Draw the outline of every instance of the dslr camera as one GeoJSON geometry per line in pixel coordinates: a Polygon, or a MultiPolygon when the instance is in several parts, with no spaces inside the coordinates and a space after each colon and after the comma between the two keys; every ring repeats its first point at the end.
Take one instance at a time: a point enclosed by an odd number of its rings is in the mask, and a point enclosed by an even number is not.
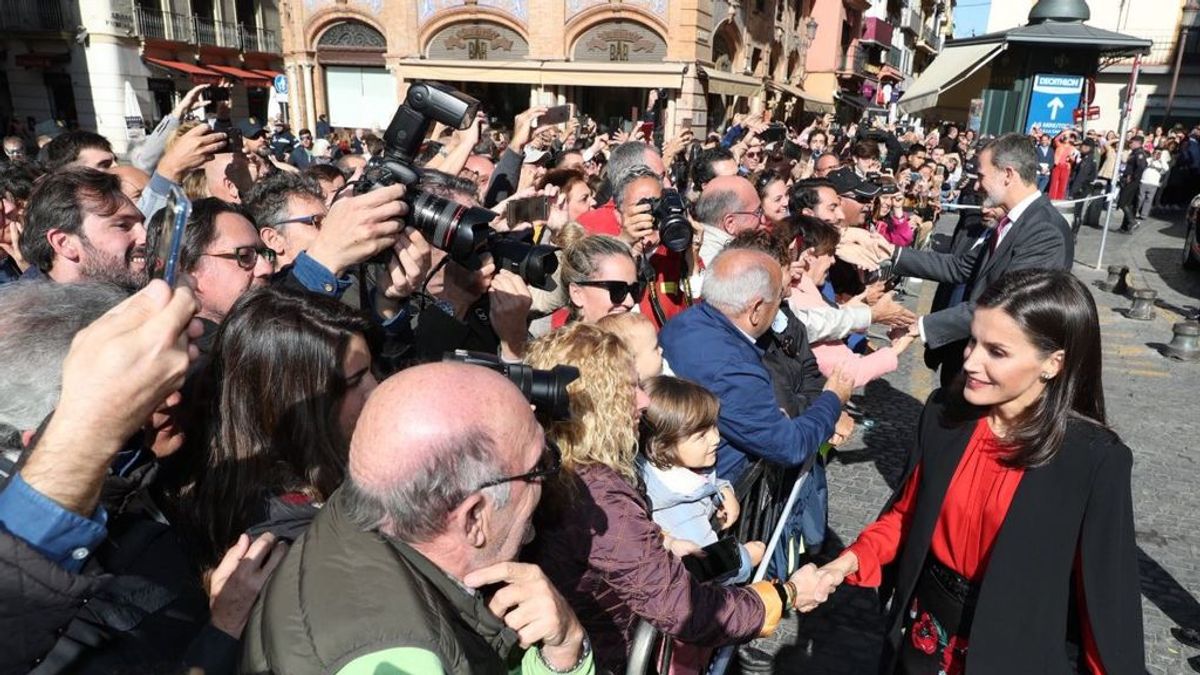
{"type": "Polygon", "coordinates": [[[693,233],[683,200],[679,192],[673,188],[664,188],[660,198],[645,197],[637,203],[650,205],[655,229],[660,232],[661,243],[669,250],[676,252],[686,251],[692,244],[693,233]]]}
{"type": "Polygon", "coordinates": [[[402,184],[408,187],[403,198],[409,209],[408,224],[419,230],[433,246],[449,254],[451,259],[470,270],[481,267],[481,254],[490,252],[497,268],[515,271],[531,286],[547,291],[558,265],[555,247],[534,244],[495,231],[488,225],[498,214],[488,209],[468,206],[418,189],[422,174],[414,160],[429,129],[435,121],[457,129],[464,129],[475,121],[479,101],[448,86],[434,82],[417,82],[410,86],[404,102],[399,106],[384,135],[385,153],[370,160],[354,190],[357,195],[385,186],[402,184]]]}
{"type": "Polygon", "coordinates": [[[519,363],[506,363],[493,354],[463,350],[445,353],[443,361],[451,361],[485,367],[506,376],[521,392],[530,403],[534,405],[538,413],[546,415],[553,421],[565,421],[571,419],[567,386],[579,377],[579,370],[573,366],[557,365],[549,370],[541,370],[519,363]]]}

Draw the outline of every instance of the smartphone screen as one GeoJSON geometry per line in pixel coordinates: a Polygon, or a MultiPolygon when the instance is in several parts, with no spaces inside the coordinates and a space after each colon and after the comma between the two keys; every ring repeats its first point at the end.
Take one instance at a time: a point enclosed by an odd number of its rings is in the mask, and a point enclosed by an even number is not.
{"type": "Polygon", "coordinates": [[[709,581],[723,578],[737,571],[742,563],[737,540],[729,536],[703,548],[700,555],[689,555],[682,558],[685,567],[698,581],[709,581]]]}
{"type": "Polygon", "coordinates": [[[179,187],[172,187],[165,207],[159,210],[151,220],[147,243],[147,264],[150,278],[163,280],[173,288],[177,286],[179,258],[184,232],[191,213],[192,203],[179,187]]]}
{"type": "Polygon", "coordinates": [[[772,124],[758,136],[766,143],[772,143],[780,141],[784,139],[786,134],[786,128],[781,124],[772,124]]]}
{"type": "Polygon", "coordinates": [[[563,123],[569,120],[574,114],[574,108],[572,104],[549,107],[546,112],[538,118],[534,125],[536,127],[563,123]]]}
{"type": "Polygon", "coordinates": [[[509,201],[506,207],[506,215],[510,229],[520,223],[531,223],[547,220],[549,199],[546,195],[536,195],[531,197],[509,201]]]}

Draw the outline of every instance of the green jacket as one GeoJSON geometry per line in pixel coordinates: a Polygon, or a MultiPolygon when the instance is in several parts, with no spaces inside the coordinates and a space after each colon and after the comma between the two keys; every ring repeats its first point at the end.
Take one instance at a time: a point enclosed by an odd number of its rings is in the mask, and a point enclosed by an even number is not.
{"type": "MultiPolygon", "coordinates": [[[[341,490],[332,497],[303,536],[297,540],[259,598],[246,629],[240,671],[244,673],[325,674],[508,674],[539,675],[550,672],[535,650],[521,651],[518,636],[489,610],[483,597],[467,590],[411,547],[360,529],[348,520],[341,490]]],[[[595,671],[590,655],[572,675],[587,675],[595,671]]]]}

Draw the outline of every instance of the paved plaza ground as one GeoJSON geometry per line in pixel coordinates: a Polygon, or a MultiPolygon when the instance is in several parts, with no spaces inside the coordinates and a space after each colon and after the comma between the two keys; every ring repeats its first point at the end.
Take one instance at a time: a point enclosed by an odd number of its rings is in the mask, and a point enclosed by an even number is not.
{"type": "MultiPolygon", "coordinates": [[[[1104,344],[1104,383],[1110,423],[1134,452],[1133,491],[1148,670],[1156,675],[1200,672],[1200,649],[1188,647],[1172,636],[1181,626],[1200,630],[1200,444],[1200,362],[1183,363],[1163,358],[1156,348],[1172,339],[1171,325],[1200,306],[1200,272],[1180,269],[1183,228],[1181,213],[1166,220],[1150,219],[1132,236],[1110,233],[1103,263],[1129,266],[1132,286],[1157,290],[1159,303],[1154,320],[1142,323],[1124,317],[1129,299],[1094,287],[1107,273],[1095,270],[1101,231],[1084,227],[1079,236],[1074,273],[1091,287],[1099,308],[1104,344]]],[[[856,400],[871,425],[863,424],[829,466],[831,549],[837,551],[875,517],[899,480],[922,402],[938,381],[922,364],[920,347],[907,351],[897,372],[869,385],[856,400]]],[[[882,630],[877,597],[870,591],[843,586],[829,603],[810,615],[789,620],[775,638],[746,647],[775,653],[774,673],[866,674],[875,672],[882,630]]],[[[918,310],[929,307],[935,283],[913,285],[907,303],[918,310]]],[[[951,232],[955,218],[943,218],[937,232],[951,232]]]]}

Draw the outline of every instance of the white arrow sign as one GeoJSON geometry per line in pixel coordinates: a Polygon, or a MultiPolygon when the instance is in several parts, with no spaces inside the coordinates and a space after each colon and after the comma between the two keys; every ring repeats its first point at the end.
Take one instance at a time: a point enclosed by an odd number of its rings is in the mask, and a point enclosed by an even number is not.
{"type": "Polygon", "coordinates": [[[1050,109],[1051,117],[1051,121],[1055,121],[1058,114],[1066,104],[1059,98],[1055,97],[1048,102],[1047,105],[1050,109]]]}

